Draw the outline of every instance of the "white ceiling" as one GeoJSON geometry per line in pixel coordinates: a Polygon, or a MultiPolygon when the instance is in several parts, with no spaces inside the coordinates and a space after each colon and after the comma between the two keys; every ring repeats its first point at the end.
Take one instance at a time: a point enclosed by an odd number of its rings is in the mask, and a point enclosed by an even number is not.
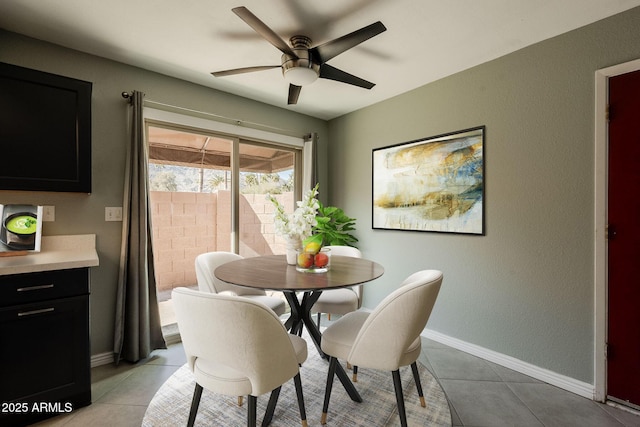
{"type": "Polygon", "coordinates": [[[0,0],[0,28],[179,78],[323,119],[330,119],[389,98],[543,40],[640,5],[640,0],[326,0],[319,1],[284,0],[58,0],[0,0]],[[379,20],[387,27],[387,31],[330,60],[328,64],[377,84],[371,91],[322,78],[303,88],[297,105],[287,106],[288,87],[279,69],[219,78],[212,77],[209,72],[258,65],[279,65],[281,53],[258,35],[230,10],[237,6],[245,6],[287,42],[291,35],[301,34],[310,37],[314,46],[344,35],[379,20]]]}

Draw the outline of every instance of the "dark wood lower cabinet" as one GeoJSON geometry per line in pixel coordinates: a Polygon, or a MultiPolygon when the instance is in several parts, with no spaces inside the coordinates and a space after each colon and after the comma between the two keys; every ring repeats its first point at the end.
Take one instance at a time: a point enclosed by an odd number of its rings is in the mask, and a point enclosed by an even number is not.
{"type": "Polygon", "coordinates": [[[74,269],[0,276],[0,426],[22,426],[50,417],[69,412],[91,403],[89,325],[89,268],[74,269]]]}

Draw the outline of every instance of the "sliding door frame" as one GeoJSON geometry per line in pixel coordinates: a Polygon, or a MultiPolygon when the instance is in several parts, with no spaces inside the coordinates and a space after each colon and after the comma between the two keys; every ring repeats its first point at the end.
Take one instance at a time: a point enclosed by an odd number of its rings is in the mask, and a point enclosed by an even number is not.
{"type": "MultiPolygon", "coordinates": [[[[144,107],[144,123],[162,124],[173,129],[177,126],[214,133],[230,139],[233,145],[231,152],[231,169],[232,173],[231,190],[232,211],[231,216],[231,251],[239,254],[240,244],[240,214],[239,210],[240,200],[240,160],[239,147],[243,139],[252,142],[263,142],[267,145],[280,145],[286,147],[299,149],[302,153],[295,156],[295,168],[303,168],[302,158],[305,150],[305,141],[303,137],[295,137],[233,124],[221,122],[215,120],[147,107],[144,107]]],[[[294,194],[297,200],[301,199],[302,188],[300,176],[304,176],[305,171],[301,169],[295,175],[294,194]]]]}

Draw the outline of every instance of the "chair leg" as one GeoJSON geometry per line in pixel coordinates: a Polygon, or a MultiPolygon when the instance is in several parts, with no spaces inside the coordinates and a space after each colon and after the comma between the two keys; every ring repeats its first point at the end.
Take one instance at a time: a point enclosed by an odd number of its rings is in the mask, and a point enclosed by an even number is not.
{"type": "Polygon", "coordinates": [[[255,427],[256,425],[257,420],[256,413],[257,401],[257,397],[255,396],[249,395],[248,398],[248,407],[247,426],[250,427],[255,427]]]}
{"type": "Polygon", "coordinates": [[[418,394],[420,399],[420,403],[422,407],[426,407],[426,404],[419,374],[417,364],[416,362],[415,362],[411,364],[411,368],[413,373],[414,380],[416,385],[418,394]]]}
{"type": "Polygon", "coordinates": [[[321,315],[321,314],[319,311],[317,314],[317,325],[318,329],[320,329],[321,315]]]}
{"type": "Polygon", "coordinates": [[[300,413],[301,419],[301,423],[302,427],[307,427],[307,420],[305,407],[301,379],[299,372],[294,378],[294,382],[296,390],[297,397],[300,413]]]}
{"type": "Polygon", "coordinates": [[[402,387],[400,375],[399,370],[394,370],[396,371],[392,371],[393,380],[397,403],[399,418],[400,416],[401,427],[407,427],[407,421],[405,408],[402,387]]]}
{"type": "Polygon", "coordinates": [[[325,395],[321,420],[321,424],[325,426],[327,419],[327,415],[330,397],[334,378],[337,361],[335,357],[330,356],[329,361],[329,365],[326,384],[325,395]]]}
{"type": "Polygon", "coordinates": [[[201,397],[203,391],[203,387],[196,383],[194,392],[189,416],[187,424],[187,427],[193,427],[197,413],[201,397]]]}
{"type": "Polygon", "coordinates": [[[273,390],[272,391],[270,397],[261,426],[266,427],[269,425],[272,420],[274,411],[276,407],[278,398],[281,390],[281,386],[280,386],[273,390]]]}
{"type": "Polygon", "coordinates": [[[243,404],[243,396],[238,396],[237,400],[238,404],[238,406],[242,406],[243,404]]]}
{"type": "Polygon", "coordinates": [[[353,382],[357,382],[358,367],[354,365],[352,370],[353,372],[352,380],[353,382]]]}

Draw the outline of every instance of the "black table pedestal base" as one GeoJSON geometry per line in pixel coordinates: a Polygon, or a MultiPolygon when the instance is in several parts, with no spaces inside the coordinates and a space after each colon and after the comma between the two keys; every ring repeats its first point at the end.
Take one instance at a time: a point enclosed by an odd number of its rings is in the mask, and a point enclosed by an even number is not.
{"type": "MultiPolygon", "coordinates": [[[[311,317],[311,309],[322,293],[321,291],[316,291],[310,292],[308,291],[303,294],[302,301],[299,300],[295,292],[283,292],[291,308],[291,315],[285,323],[285,326],[292,334],[301,335],[303,326],[305,326],[313,342],[322,358],[329,359],[321,349],[321,333],[311,317]]],[[[343,367],[338,362],[335,373],[340,380],[345,389],[353,401],[362,402],[362,399],[343,367]]]]}

